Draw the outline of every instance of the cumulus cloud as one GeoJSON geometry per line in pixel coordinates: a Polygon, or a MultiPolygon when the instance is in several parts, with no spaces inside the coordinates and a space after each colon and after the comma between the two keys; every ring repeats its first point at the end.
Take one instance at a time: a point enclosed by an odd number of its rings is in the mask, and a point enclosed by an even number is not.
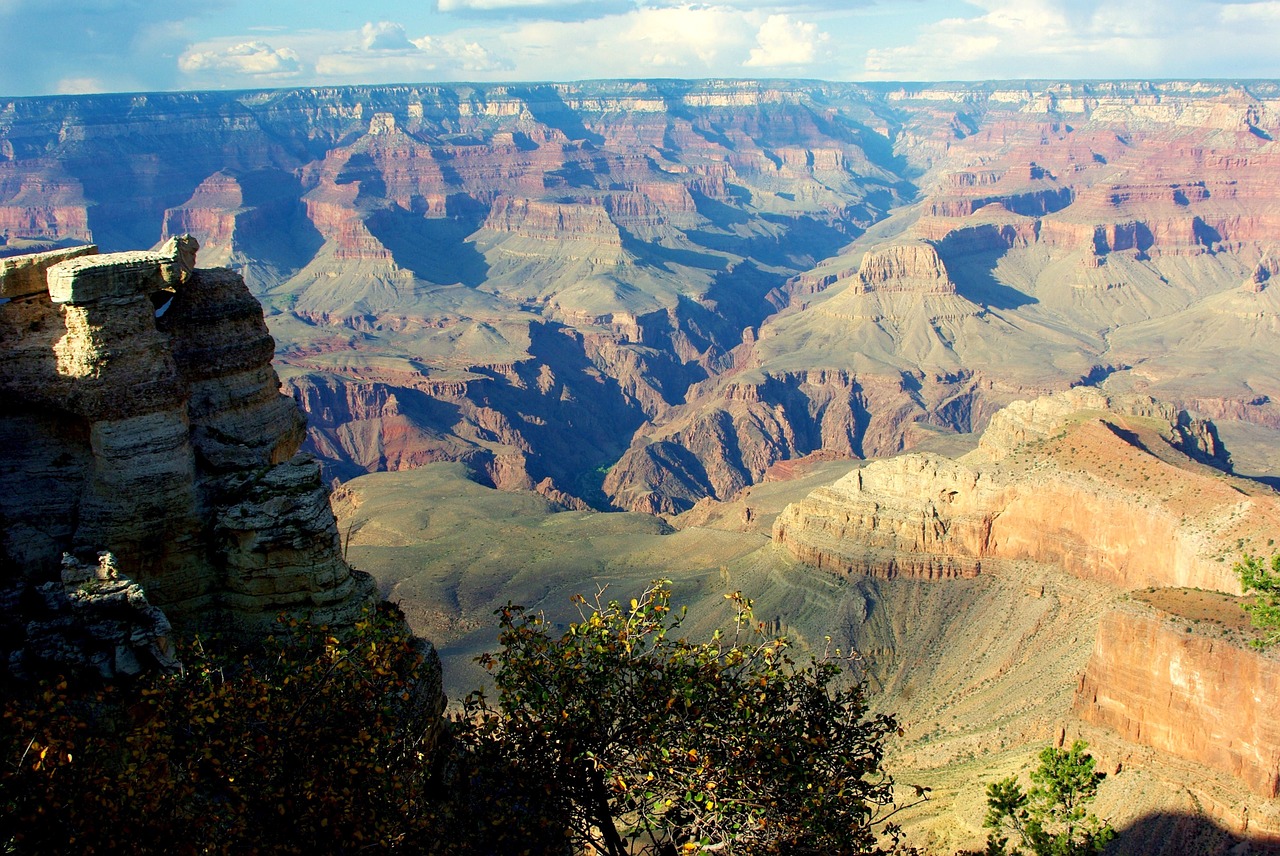
{"type": "Polygon", "coordinates": [[[655,66],[678,66],[699,65],[709,68],[724,58],[741,50],[752,27],[735,13],[721,8],[692,6],[638,10],[629,17],[629,24],[612,39],[611,51],[623,58],[637,49],[640,56],[655,66]]]}
{"type": "Polygon", "coordinates": [[[381,83],[455,79],[570,80],[596,77],[779,75],[813,74],[838,79],[957,79],[1051,77],[1275,77],[1275,44],[1280,41],[1280,0],[775,0],[402,0],[380,7],[391,20],[355,21],[336,5],[295,0],[253,5],[239,0],[211,0],[185,5],[159,0],[0,0],[0,31],[22,34],[6,43],[8,61],[0,64],[0,93],[31,94],[87,89],[127,90],[306,84],[381,83]]]}
{"type": "Polygon", "coordinates": [[[236,44],[221,50],[191,51],[184,54],[179,58],[179,68],[186,73],[213,72],[266,77],[285,77],[297,74],[302,68],[299,55],[290,48],[276,49],[264,42],[253,41],[236,44]]]}
{"type": "Polygon", "coordinates": [[[784,14],[769,15],[756,34],[757,47],[753,48],[745,65],[763,67],[797,66],[811,64],[817,59],[820,50],[829,39],[827,34],[820,32],[815,24],[796,20],[784,14]]]}
{"type": "Polygon", "coordinates": [[[415,46],[408,37],[402,24],[393,22],[384,21],[376,23],[365,23],[361,29],[363,49],[368,50],[413,50],[415,46]]]}
{"type": "Polygon", "coordinates": [[[414,46],[424,53],[463,71],[485,73],[511,70],[513,66],[509,61],[499,58],[477,42],[456,38],[434,38],[429,35],[413,41],[414,46]]]}
{"type": "Polygon", "coordinates": [[[1275,74],[1270,55],[1280,31],[1280,4],[1274,0],[1255,2],[1225,2],[1221,0],[1130,0],[1124,4],[1094,0],[966,0],[975,13],[968,17],[950,17],[921,26],[913,41],[899,46],[871,48],[866,54],[865,72],[873,78],[918,80],[960,78],[1223,76],[1222,68],[1237,76],[1265,76],[1275,74]]]}
{"type": "Polygon", "coordinates": [[[512,66],[474,38],[455,35],[411,37],[409,29],[399,21],[366,22],[359,30],[310,30],[273,34],[270,44],[257,38],[210,40],[194,46],[181,57],[178,64],[191,86],[214,88],[260,85],[263,80],[274,78],[283,83],[305,83],[309,85],[379,84],[510,75],[512,66]]]}
{"type": "Polygon", "coordinates": [[[364,82],[407,82],[430,77],[455,78],[463,74],[480,75],[510,71],[511,67],[477,42],[453,37],[424,37],[410,40],[405,36],[406,48],[373,48],[331,50],[320,54],[314,64],[316,74],[329,81],[358,80],[364,82]]]}

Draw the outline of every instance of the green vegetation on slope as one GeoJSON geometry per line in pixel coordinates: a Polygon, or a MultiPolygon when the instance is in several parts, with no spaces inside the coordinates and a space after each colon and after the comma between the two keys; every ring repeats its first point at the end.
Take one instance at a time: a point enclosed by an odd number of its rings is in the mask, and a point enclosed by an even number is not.
{"type": "Polygon", "coordinates": [[[1040,754],[1040,766],[1030,774],[1034,786],[1025,792],[1013,776],[988,785],[988,811],[984,825],[994,831],[988,836],[986,856],[1087,856],[1100,853],[1116,835],[1111,826],[1086,810],[1086,806],[1093,801],[1104,774],[1095,772],[1095,761],[1085,750],[1088,746],[1078,739],[1069,749],[1046,747],[1040,754]],[[1017,835],[1017,843],[1009,850],[1009,834],[1017,835]]]}
{"type": "MultiPolygon", "coordinates": [[[[628,603],[578,600],[582,617],[557,638],[542,617],[515,606],[501,610],[501,651],[483,659],[495,671],[496,707],[477,692],[468,699],[464,721],[477,725],[470,737],[481,745],[496,744],[513,770],[535,770],[545,780],[550,807],[567,820],[574,849],[612,855],[710,852],[766,854],[884,853],[874,827],[892,813],[893,785],[882,764],[885,740],[898,729],[890,715],[868,716],[862,687],[835,688],[843,669],[830,658],[799,666],[788,656],[786,639],[769,636],[752,614],[750,602],[737,593],[726,596],[736,606],[735,630],[700,644],[676,636],[683,615],[673,616],[668,585],[660,580],[628,603]]],[[[897,827],[888,826],[889,848],[897,844],[897,827]]]]}
{"type": "MultiPolygon", "coordinates": [[[[828,660],[799,667],[788,657],[786,640],[768,636],[737,595],[737,632],[700,644],[675,638],[669,589],[659,583],[625,607],[597,602],[557,640],[541,617],[511,605],[502,611],[502,650],[486,660],[497,669],[497,706],[475,693],[462,713],[442,721],[438,677],[427,647],[410,635],[399,609],[386,604],[344,636],[291,620],[260,651],[219,653],[197,640],[182,651],[187,670],[179,676],[152,676],[132,685],[85,690],[60,679],[37,688],[7,687],[0,710],[0,846],[10,853],[350,853],[368,851],[434,854],[697,853],[885,853],[874,827],[892,810],[892,781],[882,767],[885,740],[897,729],[891,716],[868,716],[861,687],[837,689],[840,666],[828,660]]],[[[897,829],[885,826],[890,849],[897,844],[897,829]]]]}
{"type": "Polygon", "coordinates": [[[1264,638],[1251,641],[1251,645],[1256,648],[1266,648],[1280,641],[1280,553],[1275,553],[1267,563],[1261,558],[1246,554],[1233,568],[1240,576],[1244,593],[1256,592],[1258,597],[1252,602],[1243,607],[1251,616],[1254,626],[1264,632],[1264,638]]]}

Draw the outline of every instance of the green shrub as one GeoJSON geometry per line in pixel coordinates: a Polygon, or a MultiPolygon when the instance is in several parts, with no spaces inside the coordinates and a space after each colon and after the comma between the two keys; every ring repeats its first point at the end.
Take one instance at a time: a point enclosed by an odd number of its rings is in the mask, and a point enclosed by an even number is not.
{"type": "Polygon", "coordinates": [[[836,689],[840,668],[832,662],[794,663],[783,639],[769,637],[752,617],[749,601],[737,594],[728,596],[737,608],[736,631],[699,645],[676,635],[682,618],[672,613],[667,583],[661,580],[628,604],[578,599],[583,619],[556,636],[541,616],[512,605],[501,611],[501,651],[482,660],[495,673],[496,705],[475,693],[465,703],[470,742],[545,784],[545,803],[537,815],[563,825],[575,847],[607,854],[700,852],[819,854],[882,853],[896,844],[896,830],[888,828],[884,847],[872,826],[892,809],[892,782],[882,766],[884,741],[898,729],[891,716],[868,716],[862,688],[836,689]]]}

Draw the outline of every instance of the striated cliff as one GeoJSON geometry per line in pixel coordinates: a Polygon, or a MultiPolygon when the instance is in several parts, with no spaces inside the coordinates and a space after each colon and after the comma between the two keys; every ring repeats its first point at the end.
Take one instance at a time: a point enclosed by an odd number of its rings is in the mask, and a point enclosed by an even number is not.
{"type": "Polygon", "coordinates": [[[257,303],[238,274],[223,269],[195,270],[195,241],[180,237],[159,251],[99,255],[93,246],[0,260],[0,440],[9,451],[0,465],[0,564],[7,585],[35,585],[57,577],[65,554],[85,557],[109,549],[120,567],[178,626],[216,629],[247,637],[267,631],[282,609],[333,624],[351,623],[373,597],[371,578],[348,567],[340,554],[338,533],[317,462],[299,453],[306,421],[292,400],[282,395],[270,361],[275,347],[257,303]]]}
{"type": "Polygon", "coordinates": [[[1073,709],[1080,721],[1107,729],[1107,755],[1119,763],[1143,745],[1234,776],[1263,797],[1276,797],[1280,739],[1267,713],[1278,675],[1275,659],[1245,647],[1252,634],[1238,597],[1241,587],[1231,564],[1241,552],[1268,553],[1280,529],[1280,495],[1264,485],[1230,475],[1230,459],[1213,424],[1152,398],[1081,387],[1030,401],[1017,401],[992,416],[975,449],[954,460],[934,454],[910,453],[871,462],[784,508],[773,524],[773,545],[791,558],[839,575],[937,580],[995,574],[1017,578],[1049,567],[1066,572],[1101,591],[1134,592],[1109,608],[1100,602],[1090,616],[1103,615],[1087,665],[1081,656],[1073,709]]]}
{"type": "Polygon", "coordinates": [[[956,461],[930,454],[908,454],[868,464],[786,508],[774,524],[773,542],[804,562],[840,572],[939,577],[978,574],[984,559],[1027,560],[1056,565],[1078,576],[1126,588],[1149,586],[1193,586],[1238,593],[1240,584],[1223,557],[1240,549],[1263,550],[1266,535],[1280,530],[1280,499],[1269,488],[1224,474],[1227,458],[1211,425],[1146,397],[1108,395],[1084,387],[1029,402],[1016,402],[993,416],[975,451],[956,461]]]}
{"type": "Polygon", "coordinates": [[[1243,646],[1242,640],[1196,632],[1185,617],[1136,604],[1111,610],[1100,625],[1086,670],[1079,680],[1073,710],[1083,720],[1112,729],[1122,737],[1235,775],[1257,794],[1270,799],[1280,796],[1280,727],[1274,717],[1274,701],[1280,689],[1280,661],[1243,646]]]}
{"type": "Polygon", "coordinates": [[[200,237],[207,261],[235,266],[266,306],[283,377],[313,417],[307,445],[337,478],[443,460],[466,461],[480,480],[601,507],[674,512],[756,482],[770,462],[811,454],[858,456],[894,453],[922,436],[915,422],[966,434],[1010,402],[1105,379],[1117,390],[1147,394],[1217,418],[1280,428],[1280,292],[1266,287],[1276,250],[1278,85],[1187,81],[929,85],[662,80],[539,85],[463,84],[10,99],[0,105],[0,254],[40,241],[94,240],[108,250],[142,246],[187,230],[200,237]]]}

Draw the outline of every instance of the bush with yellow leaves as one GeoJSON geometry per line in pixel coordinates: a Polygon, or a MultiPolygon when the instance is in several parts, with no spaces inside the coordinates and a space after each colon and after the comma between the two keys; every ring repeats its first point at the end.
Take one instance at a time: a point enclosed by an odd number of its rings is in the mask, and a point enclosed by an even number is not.
{"type": "Polygon", "coordinates": [[[890,852],[898,844],[898,830],[884,821],[893,810],[892,782],[882,763],[885,740],[898,729],[892,716],[868,716],[862,686],[839,687],[842,668],[833,658],[796,664],[785,639],[770,637],[752,615],[750,601],[738,594],[729,595],[736,612],[733,633],[717,633],[709,643],[693,643],[678,635],[682,615],[672,614],[668,581],[658,581],[630,603],[577,598],[583,619],[556,636],[542,616],[512,605],[500,611],[501,651],[481,659],[495,674],[496,706],[479,693],[466,700],[467,739],[545,783],[539,817],[559,818],[576,850],[618,856],[642,854],[709,853],[865,854],[890,852]]]}

